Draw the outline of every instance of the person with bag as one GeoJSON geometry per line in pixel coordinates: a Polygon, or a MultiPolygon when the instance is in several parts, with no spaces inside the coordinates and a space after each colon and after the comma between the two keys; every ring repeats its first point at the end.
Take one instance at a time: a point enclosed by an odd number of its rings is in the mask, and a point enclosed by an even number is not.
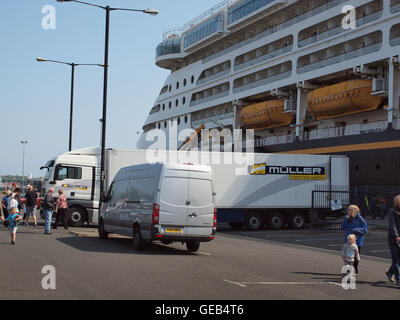
{"type": "Polygon", "coordinates": [[[38,226],[37,225],[37,222],[35,214],[35,212],[37,201],[37,195],[32,186],[29,186],[25,198],[26,210],[25,225],[28,226],[29,221],[29,217],[32,216],[34,221],[34,227],[38,226]]]}
{"type": "Polygon", "coordinates": [[[390,268],[386,273],[386,275],[391,283],[393,282],[392,277],[395,276],[396,285],[400,288],[400,195],[397,195],[394,199],[394,207],[389,210],[388,217],[389,224],[388,237],[388,242],[392,260],[392,264],[390,268]]]}
{"type": "Polygon", "coordinates": [[[56,200],[56,206],[55,210],[56,214],[56,220],[54,225],[54,229],[57,229],[58,226],[60,221],[62,221],[64,226],[64,229],[68,229],[68,209],[66,197],[62,189],[59,189],[59,194],[56,200]]]}
{"type": "MultiPolygon", "coordinates": [[[[345,239],[345,243],[347,242],[347,238],[350,234],[354,234],[356,237],[356,246],[357,244],[359,255],[361,252],[361,248],[363,247],[365,235],[368,231],[366,220],[361,216],[359,207],[355,205],[350,205],[348,208],[348,215],[343,219],[342,226],[342,230],[346,232],[345,239]]],[[[355,273],[358,274],[358,269],[359,261],[355,260],[354,265],[355,273]]]]}

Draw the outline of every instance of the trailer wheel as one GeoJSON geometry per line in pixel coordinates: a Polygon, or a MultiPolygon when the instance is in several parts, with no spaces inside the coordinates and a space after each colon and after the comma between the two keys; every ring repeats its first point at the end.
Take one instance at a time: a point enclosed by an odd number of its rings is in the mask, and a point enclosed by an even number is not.
{"type": "Polygon", "coordinates": [[[247,230],[252,231],[260,230],[262,229],[264,225],[264,221],[262,215],[258,213],[247,213],[245,217],[245,223],[247,230]]]}
{"type": "Polygon", "coordinates": [[[86,212],[83,208],[79,207],[72,207],[67,211],[69,211],[68,216],[69,214],[69,220],[68,218],[69,224],[70,226],[75,227],[82,227],[86,219],[86,212]]]}
{"type": "Polygon", "coordinates": [[[304,228],[305,224],[305,217],[303,213],[301,212],[295,212],[291,215],[290,216],[289,221],[289,225],[291,229],[300,229],[304,228]]]}
{"type": "Polygon", "coordinates": [[[277,230],[282,228],[285,224],[285,219],[283,214],[279,212],[273,212],[269,214],[268,219],[268,226],[270,229],[277,230]]]}

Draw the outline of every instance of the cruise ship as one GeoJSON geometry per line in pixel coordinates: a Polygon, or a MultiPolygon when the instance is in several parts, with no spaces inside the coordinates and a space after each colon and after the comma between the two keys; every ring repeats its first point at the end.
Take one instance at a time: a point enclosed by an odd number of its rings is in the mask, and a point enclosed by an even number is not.
{"type": "MultiPolygon", "coordinates": [[[[164,32],[162,41],[156,48],[155,65],[171,71],[147,117],[137,147],[143,150],[153,143],[145,137],[155,130],[163,130],[167,138],[173,128],[179,132],[191,128],[197,134],[203,129],[254,129],[254,152],[321,154],[347,154],[350,158],[350,185],[355,186],[400,186],[400,115],[399,111],[400,81],[400,0],[232,0],[222,2],[180,28],[173,28],[164,32]]],[[[165,147],[184,150],[189,138],[165,147]]]]}

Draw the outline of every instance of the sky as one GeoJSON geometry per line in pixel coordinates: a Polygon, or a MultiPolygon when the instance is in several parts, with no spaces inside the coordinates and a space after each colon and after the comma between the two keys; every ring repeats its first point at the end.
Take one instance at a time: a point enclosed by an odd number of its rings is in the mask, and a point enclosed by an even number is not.
{"type": "MultiPolygon", "coordinates": [[[[0,130],[2,137],[0,151],[0,175],[22,174],[23,150],[21,140],[26,141],[24,174],[40,178],[44,173],[38,169],[54,156],[68,151],[71,67],[67,65],[36,61],[37,57],[76,63],[103,63],[105,35],[105,10],[71,2],[60,3],[55,0],[0,0],[0,130]],[[55,8],[55,19],[49,21],[47,6],[55,8]],[[43,22],[48,26],[55,22],[54,29],[43,29],[43,22]]],[[[170,71],[155,66],[155,48],[162,40],[162,34],[166,29],[182,26],[220,2],[219,0],[85,0],[94,4],[123,8],[144,9],[158,9],[159,15],[152,16],[139,12],[111,11],[110,34],[106,147],[134,149],[144,122],[170,71]]],[[[95,66],[77,66],[75,72],[75,86],[72,149],[100,145],[103,86],[103,68],[95,66]]]]}

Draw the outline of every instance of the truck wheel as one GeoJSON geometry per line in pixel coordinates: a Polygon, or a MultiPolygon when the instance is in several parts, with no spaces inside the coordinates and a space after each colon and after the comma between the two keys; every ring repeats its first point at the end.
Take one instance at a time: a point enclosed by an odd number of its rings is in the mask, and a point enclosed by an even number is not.
{"type": "Polygon", "coordinates": [[[252,231],[260,230],[263,228],[264,224],[263,218],[261,214],[255,213],[248,213],[245,218],[245,223],[247,230],[252,231]]]}
{"type": "Polygon", "coordinates": [[[284,226],[285,222],[284,216],[282,213],[278,212],[273,212],[269,214],[268,223],[269,228],[275,230],[281,229],[284,226]]]}
{"type": "Polygon", "coordinates": [[[289,219],[289,225],[291,229],[300,229],[304,228],[305,224],[305,217],[303,213],[299,212],[296,212],[292,214],[289,219]]]}
{"type": "Polygon", "coordinates": [[[104,225],[104,221],[102,220],[100,220],[98,228],[99,238],[102,239],[107,239],[109,235],[109,233],[105,231],[104,225]]]}
{"type": "Polygon", "coordinates": [[[140,231],[140,227],[137,225],[135,227],[134,225],[133,237],[134,235],[133,242],[133,246],[135,250],[143,250],[146,244],[146,243],[143,239],[140,231]]]}
{"type": "Polygon", "coordinates": [[[69,210],[69,217],[68,222],[69,220],[69,225],[73,227],[82,227],[86,219],[86,213],[84,209],[79,207],[71,207],[69,210]]]}
{"type": "Polygon", "coordinates": [[[241,230],[243,227],[243,223],[229,223],[230,227],[234,230],[241,230]]]}
{"type": "Polygon", "coordinates": [[[191,241],[187,241],[186,244],[187,250],[191,252],[195,252],[198,251],[198,250],[200,246],[200,241],[196,240],[189,240],[191,241]]]}

